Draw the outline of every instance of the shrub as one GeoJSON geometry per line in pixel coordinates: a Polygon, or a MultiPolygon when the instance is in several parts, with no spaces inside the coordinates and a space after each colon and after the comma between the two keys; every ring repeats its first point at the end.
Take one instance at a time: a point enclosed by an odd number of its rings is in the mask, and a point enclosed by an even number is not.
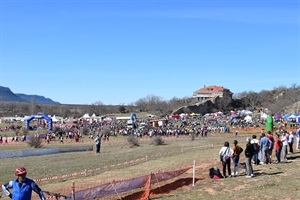
{"type": "Polygon", "coordinates": [[[193,132],[191,136],[192,141],[196,140],[195,139],[195,134],[193,132]]]}
{"type": "Polygon", "coordinates": [[[156,146],[165,144],[165,143],[161,136],[155,136],[153,140],[152,144],[156,145],[156,146]]]}
{"type": "Polygon", "coordinates": [[[127,137],[127,141],[130,143],[130,147],[140,146],[139,143],[138,138],[131,134],[127,137]]]}
{"type": "Polygon", "coordinates": [[[105,136],[110,135],[110,133],[111,133],[109,128],[105,127],[101,130],[101,135],[104,135],[102,136],[107,135],[105,136]]]}
{"type": "Polygon", "coordinates": [[[79,129],[81,135],[89,135],[90,131],[89,128],[85,127],[80,127],[80,131],[79,129]]]}
{"type": "Polygon", "coordinates": [[[29,141],[26,143],[28,144],[30,148],[40,148],[44,145],[42,145],[42,141],[37,137],[33,136],[34,137],[30,137],[29,141]]]}

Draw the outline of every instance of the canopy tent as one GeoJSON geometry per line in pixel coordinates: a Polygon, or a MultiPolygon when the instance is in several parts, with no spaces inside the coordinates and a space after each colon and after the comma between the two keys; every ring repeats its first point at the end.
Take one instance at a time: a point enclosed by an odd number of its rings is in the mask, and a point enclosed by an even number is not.
{"type": "Polygon", "coordinates": [[[52,122],[56,122],[61,121],[54,115],[54,116],[50,118],[52,118],[52,122]]]}
{"type": "Polygon", "coordinates": [[[247,110],[243,110],[239,113],[244,116],[248,115],[252,115],[253,113],[251,111],[247,110]]]}
{"type": "Polygon", "coordinates": [[[296,122],[300,124],[300,115],[296,117],[296,122]]]}
{"type": "Polygon", "coordinates": [[[292,114],[287,118],[290,119],[295,119],[300,115],[296,114],[292,114]]]}
{"type": "Polygon", "coordinates": [[[281,117],[284,118],[286,120],[292,115],[290,114],[285,114],[281,117]]]}
{"type": "Polygon", "coordinates": [[[282,115],[281,114],[277,114],[273,117],[276,119],[281,119],[282,117],[282,115]]]}
{"type": "Polygon", "coordinates": [[[87,119],[91,117],[88,115],[90,114],[86,113],[82,116],[83,119],[87,119]]]}
{"type": "Polygon", "coordinates": [[[252,117],[249,115],[248,115],[244,117],[245,122],[250,123],[252,123],[252,117]]]}

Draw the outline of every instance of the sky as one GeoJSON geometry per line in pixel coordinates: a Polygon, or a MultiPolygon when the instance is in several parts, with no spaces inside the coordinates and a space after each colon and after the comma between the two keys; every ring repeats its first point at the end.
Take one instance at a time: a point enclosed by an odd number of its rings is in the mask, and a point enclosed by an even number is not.
{"type": "Polygon", "coordinates": [[[234,93],[268,90],[283,86],[288,87],[300,84],[300,0],[132,0],[0,0],[0,86],[9,87],[13,93],[37,94],[64,104],[92,104],[101,102],[106,105],[127,105],[149,96],[156,96],[165,99],[192,97],[194,91],[209,85],[222,86],[229,89],[234,93]]]}

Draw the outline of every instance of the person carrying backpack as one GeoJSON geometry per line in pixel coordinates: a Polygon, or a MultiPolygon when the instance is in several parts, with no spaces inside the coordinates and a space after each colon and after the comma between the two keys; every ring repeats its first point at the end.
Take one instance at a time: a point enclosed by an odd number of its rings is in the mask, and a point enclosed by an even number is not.
{"type": "Polygon", "coordinates": [[[253,156],[255,152],[254,148],[254,144],[250,142],[252,141],[250,140],[252,139],[248,138],[246,140],[247,143],[245,149],[245,156],[246,172],[246,178],[250,178],[254,176],[253,174],[253,170],[251,161],[253,156]]]}
{"type": "Polygon", "coordinates": [[[221,148],[219,152],[220,160],[222,163],[223,171],[223,175],[226,179],[226,177],[231,177],[231,160],[230,158],[233,153],[233,150],[230,148],[229,143],[227,140],[225,143],[224,141],[224,146],[221,148]],[[226,175],[226,170],[227,168],[228,176],[226,176],[226,175]]]}
{"type": "Polygon", "coordinates": [[[254,150],[253,161],[255,165],[259,165],[260,161],[258,158],[258,156],[260,148],[259,144],[259,140],[258,140],[256,135],[252,135],[251,145],[252,144],[253,144],[254,150]]]}

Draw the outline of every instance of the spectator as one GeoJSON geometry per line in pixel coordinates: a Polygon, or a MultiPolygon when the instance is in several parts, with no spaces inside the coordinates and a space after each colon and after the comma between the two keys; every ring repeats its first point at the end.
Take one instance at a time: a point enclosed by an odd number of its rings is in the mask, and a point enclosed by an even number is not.
{"type": "Polygon", "coordinates": [[[283,147],[282,142],[280,138],[280,134],[278,133],[276,134],[275,147],[275,153],[276,157],[277,161],[276,159],[276,164],[281,162],[281,157],[282,145],[283,147]]]}
{"type": "Polygon", "coordinates": [[[269,151],[271,147],[272,143],[270,139],[267,137],[266,137],[265,133],[262,133],[262,137],[260,141],[260,145],[262,153],[262,159],[261,164],[269,164],[270,162],[270,158],[269,151]]]}
{"type": "Polygon", "coordinates": [[[286,161],[287,159],[287,150],[288,142],[287,137],[288,133],[285,131],[281,138],[282,144],[282,155],[283,161],[286,161]]]}
{"type": "Polygon", "coordinates": [[[251,143],[251,139],[250,138],[246,138],[246,142],[247,142],[245,150],[245,156],[246,172],[246,178],[250,178],[254,176],[253,174],[253,170],[251,160],[255,152],[254,147],[254,143],[251,143]]]}
{"type": "Polygon", "coordinates": [[[296,131],[296,150],[299,150],[300,144],[300,126],[296,131]]]}
{"type": "Polygon", "coordinates": [[[230,148],[229,143],[227,140],[225,143],[224,141],[224,146],[220,149],[219,153],[220,159],[222,163],[223,171],[223,175],[226,179],[226,177],[231,177],[231,160],[230,158],[233,153],[233,150],[230,148]],[[227,167],[228,176],[226,176],[226,169],[227,167]]]}
{"type": "Polygon", "coordinates": [[[258,156],[260,147],[259,144],[260,144],[259,140],[258,140],[256,135],[252,135],[252,139],[251,142],[253,145],[255,151],[253,157],[253,161],[255,165],[258,165],[260,162],[258,156]]]}
{"type": "Polygon", "coordinates": [[[275,141],[273,135],[271,131],[268,131],[267,137],[270,139],[271,143],[269,151],[270,160],[269,160],[271,164],[272,162],[272,154],[274,146],[275,141]]]}
{"type": "Polygon", "coordinates": [[[288,139],[289,151],[288,155],[289,154],[293,154],[294,153],[293,150],[294,136],[293,132],[291,131],[290,131],[288,139]]]}
{"type": "Polygon", "coordinates": [[[236,140],[234,140],[233,144],[234,144],[232,148],[233,152],[232,157],[232,159],[234,166],[233,174],[231,175],[236,176],[238,175],[238,166],[240,155],[243,151],[243,147],[242,149],[238,144],[238,141],[236,140]]]}

